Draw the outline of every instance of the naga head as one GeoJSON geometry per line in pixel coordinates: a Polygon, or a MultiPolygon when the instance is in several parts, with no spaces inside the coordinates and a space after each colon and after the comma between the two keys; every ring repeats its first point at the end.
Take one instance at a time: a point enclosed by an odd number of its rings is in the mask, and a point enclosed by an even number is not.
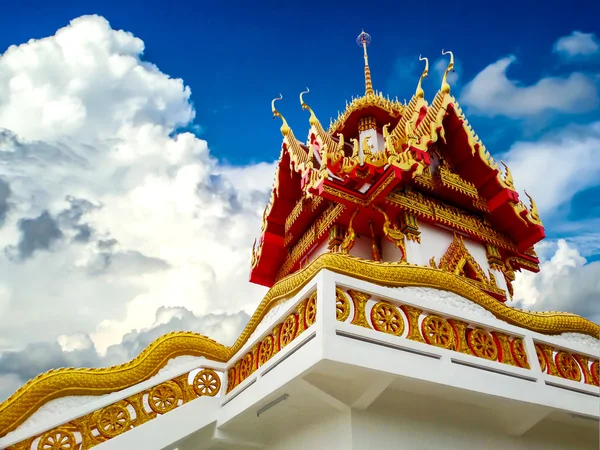
{"type": "Polygon", "coordinates": [[[319,123],[317,118],[313,111],[308,104],[305,103],[303,99],[303,95],[309,93],[310,91],[308,87],[307,86],[306,90],[300,93],[300,101],[302,108],[303,109],[308,110],[310,114],[310,117],[309,122],[311,126],[315,126],[319,123]]]}
{"type": "Polygon", "coordinates": [[[274,120],[277,116],[278,117],[282,120],[282,125],[280,129],[280,130],[284,137],[289,133],[291,129],[290,128],[287,122],[281,113],[277,110],[275,106],[275,102],[279,100],[282,100],[282,93],[278,98],[274,98],[272,101],[272,106],[273,118],[274,120]]]}
{"type": "Polygon", "coordinates": [[[450,51],[446,51],[442,50],[442,55],[450,54],[450,61],[443,76],[442,85],[441,89],[443,93],[449,94],[450,92],[450,86],[447,81],[447,77],[450,72],[454,72],[454,57],[452,52],[450,51]]]}
{"type": "Polygon", "coordinates": [[[421,61],[425,60],[425,68],[422,73],[419,80],[416,91],[415,95],[420,98],[424,98],[424,91],[422,88],[422,83],[423,79],[428,77],[428,68],[429,70],[428,58],[420,56],[419,54],[419,60],[421,61]]]}

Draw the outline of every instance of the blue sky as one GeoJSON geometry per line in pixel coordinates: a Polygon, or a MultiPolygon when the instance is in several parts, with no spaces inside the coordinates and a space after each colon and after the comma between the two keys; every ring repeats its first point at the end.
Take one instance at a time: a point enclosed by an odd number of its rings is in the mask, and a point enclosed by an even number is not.
{"type": "Polygon", "coordinates": [[[488,2],[354,2],[139,2],[23,1],[4,4],[0,20],[0,358],[0,400],[29,378],[52,367],[113,365],[131,358],[162,333],[182,329],[200,332],[228,345],[235,339],[266,290],[248,283],[250,253],[272,185],[274,164],[281,147],[280,123],[272,120],[269,102],[281,92],[285,98],[279,105],[300,140],[306,137],[309,116],[301,109],[297,95],[308,86],[312,90],[305,98],[325,125],[352,96],[364,93],[363,58],[354,40],[363,27],[374,38],[368,52],[375,89],[409,100],[422,70],[419,53],[430,58],[430,77],[423,84],[428,100],[436,95],[447,60],[441,49],[454,51],[457,73],[451,77],[452,92],[490,153],[509,164],[521,195],[526,188],[537,201],[549,239],[536,247],[543,261],[540,275],[523,274],[516,280],[513,305],[530,309],[571,311],[600,322],[600,27],[598,2],[502,2],[498,10],[489,9],[488,2]]]}
{"type": "MultiPolygon", "coordinates": [[[[26,0],[5,6],[0,21],[0,48],[50,35],[76,17],[86,14],[99,14],[108,19],[114,29],[124,29],[143,39],[146,45],[144,57],[170,76],[181,78],[190,87],[203,137],[210,142],[213,155],[236,165],[277,158],[280,141],[276,126],[271,122],[270,99],[281,92],[285,100],[281,109],[298,133],[307,126],[296,96],[307,86],[311,88],[310,103],[325,123],[343,107],[345,100],[363,91],[361,51],[353,41],[362,28],[372,34],[373,42],[369,50],[375,88],[402,99],[412,95],[421,67],[417,59],[420,53],[435,61],[443,48],[452,50],[460,62],[461,80],[468,80],[500,57],[513,53],[520,60],[510,68],[509,75],[527,85],[546,75],[563,75],[574,68],[560,65],[551,50],[555,40],[576,30],[597,31],[600,6],[591,1],[503,2],[496,11],[486,2],[428,2],[426,7],[416,2],[383,1],[368,7],[364,1],[330,2],[231,1],[223,2],[155,1],[61,1],[51,2],[26,0]]],[[[500,123],[504,133],[497,130],[497,120],[489,121],[468,116],[491,152],[506,151],[513,140],[526,133],[520,123],[505,121],[500,123]]],[[[439,87],[439,80],[432,76],[425,83],[426,94],[431,97],[439,87]]]]}

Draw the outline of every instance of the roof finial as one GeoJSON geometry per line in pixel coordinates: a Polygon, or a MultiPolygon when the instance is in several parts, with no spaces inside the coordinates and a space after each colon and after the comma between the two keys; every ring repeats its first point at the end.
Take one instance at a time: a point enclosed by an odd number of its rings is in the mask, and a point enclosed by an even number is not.
{"type": "Polygon", "coordinates": [[[534,222],[538,222],[541,226],[541,221],[538,210],[537,206],[532,197],[525,191],[526,196],[529,198],[530,204],[530,217],[532,218],[534,222]]]}
{"type": "Polygon", "coordinates": [[[275,102],[278,100],[282,100],[282,93],[278,98],[274,98],[272,101],[272,106],[273,118],[274,120],[277,116],[278,117],[282,120],[282,125],[280,129],[281,133],[285,136],[290,132],[290,128],[282,114],[275,108],[275,102]]]}
{"type": "Polygon", "coordinates": [[[357,45],[363,48],[364,52],[365,68],[365,82],[366,88],[365,95],[374,95],[369,65],[368,62],[367,46],[371,43],[371,36],[363,30],[356,39],[357,45]]]}
{"type": "Polygon", "coordinates": [[[441,91],[446,94],[450,94],[450,86],[447,81],[447,77],[450,72],[454,72],[454,57],[452,52],[450,51],[446,51],[442,50],[442,55],[450,54],[450,61],[445,72],[443,77],[441,91]]]}
{"type": "Polygon", "coordinates": [[[421,61],[425,60],[425,68],[421,75],[420,79],[419,80],[415,95],[420,98],[424,98],[424,91],[422,88],[422,83],[423,79],[428,77],[428,69],[429,65],[428,62],[428,58],[420,56],[419,54],[419,60],[421,61]]]}
{"type": "Polygon", "coordinates": [[[318,122],[318,120],[315,115],[312,109],[305,103],[303,99],[303,95],[309,93],[310,91],[308,87],[307,86],[306,90],[300,93],[300,101],[302,108],[308,110],[310,114],[310,117],[309,122],[311,126],[316,126],[318,122]]]}

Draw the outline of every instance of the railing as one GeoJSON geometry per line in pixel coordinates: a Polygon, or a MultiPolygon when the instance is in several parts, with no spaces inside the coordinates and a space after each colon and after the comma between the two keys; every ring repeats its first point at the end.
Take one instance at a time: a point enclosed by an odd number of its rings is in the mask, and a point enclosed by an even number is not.
{"type": "Polygon", "coordinates": [[[202,366],[128,396],[82,416],[57,426],[46,432],[37,434],[6,448],[6,450],[86,450],[107,441],[197,398],[205,396],[213,397],[221,395],[222,387],[225,383],[224,372],[202,366]]]}
{"type": "Polygon", "coordinates": [[[276,321],[274,326],[245,352],[242,356],[238,357],[229,367],[227,376],[228,382],[226,392],[228,394],[247,379],[251,375],[266,363],[280,351],[315,323],[317,315],[317,291],[306,296],[295,306],[294,310],[276,321]]]}
{"type": "Polygon", "coordinates": [[[515,327],[499,322],[496,327],[448,315],[429,307],[420,307],[391,298],[386,298],[365,291],[336,286],[336,321],[344,322],[378,332],[486,360],[563,379],[552,380],[550,376],[544,378],[546,384],[573,390],[577,390],[575,384],[582,385],[580,392],[593,393],[586,386],[600,386],[599,361],[590,354],[549,343],[553,341],[552,336],[545,339],[541,335],[523,329],[521,333],[515,331],[515,327]]]}

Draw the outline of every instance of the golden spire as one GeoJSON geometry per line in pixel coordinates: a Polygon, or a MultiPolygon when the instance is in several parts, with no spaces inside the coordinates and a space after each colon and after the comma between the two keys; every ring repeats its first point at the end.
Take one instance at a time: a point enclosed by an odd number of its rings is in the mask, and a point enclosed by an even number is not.
{"type": "Polygon", "coordinates": [[[441,91],[446,94],[450,94],[450,86],[447,81],[447,77],[449,73],[454,71],[454,57],[452,52],[450,51],[446,51],[442,50],[442,55],[450,54],[450,61],[445,72],[443,76],[441,91]]]}
{"type": "Polygon", "coordinates": [[[274,120],[277,116],[278,117],[282,120],[282,125],[280,129],[281,132],[283,136],[288,136],[286,135],[290,132],[290,128],[282,114],[275,108],[275,102],[278,100],[282,100],[282,93],[278,98],[274,98],[272,101],[272,106],[273,118],[274,120]]]}
{"type": "Polygon", "coordinates": [[[419,54],[419,60],[421,61],[425,60],[425,68],[420,77],[416,91],[416,97],[420,98],[424,98],[424,91],[422,88],[422,83],[423,79],[428,77],[428,58],[420,56],[419,54]]]}
{"type": "Polygon", "coordinates": [[[364,51],[365,70],[365,83],[366,89],[365,93],[367,96],[374,95],[374,91],[373,89],[370,70],[368,62],[367,46],[371,43],[371,36],[363,30],[359,35],[356,40],[357,44],[362,47],[364,51]]]}

